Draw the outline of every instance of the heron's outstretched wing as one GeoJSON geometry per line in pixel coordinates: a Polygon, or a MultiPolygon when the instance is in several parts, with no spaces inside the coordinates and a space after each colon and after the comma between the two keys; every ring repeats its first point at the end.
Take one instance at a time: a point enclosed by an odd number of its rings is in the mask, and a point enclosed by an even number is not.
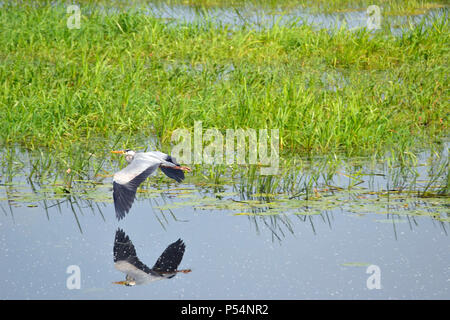
{"type": "MultiPolygon", "coordinates": [[[[183,170],[178,169],[174,169],[170,167],[164,166],[160,166],[161,171],[166,175],[171,178],[179,182],[184,181],[185,177],[183,170]]],[[[175,165],[175,166],[179,166],[181,164],[177,163],[177,162],[175,158],[167,154],[164,160],[175,165]]]]}
{"type": "Polygon", "coordinates": [[[132,242],[122,229],[119,228],[116,232],[113,251],[115,265],[117,269],[130,275],[134,278],[139,274],[139,270],[146,274],[150,274],[151,270],[148,266],[141,262],[137,257],[135,248],[132,242]],[[130,267],[131,264],[135,268],[130,267]],[[134,268],[138,269],[138,270],[134,270],[134,268]]]}
{"type": "Polygon", "coordinates": [[[185,251],[185,246],[184,242],[179,238],[177,241],[169,245],[161,255],[156,262],[152,269],[153,270],[159,272],[172,272],[176,270],[181,262],[185,251]]]}
{"type": "Polygon", "coordinates": [[[129,211],[134,201],[137,189],[142,182],[152,173],[156,170],[160,163],[157,159],[135,159],[125,168],[115,174],[113,180],[113,194],[116,216],[118,220],[122,219],[129,211]]]}

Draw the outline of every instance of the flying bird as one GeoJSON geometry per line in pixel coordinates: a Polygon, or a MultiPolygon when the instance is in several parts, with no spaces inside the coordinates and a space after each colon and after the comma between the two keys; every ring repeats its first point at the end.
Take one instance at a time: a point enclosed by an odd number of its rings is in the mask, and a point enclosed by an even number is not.
{"type": "Polygon", "coordinates": [[[113,251],[114,257],[115,268],[120,271],[126,273],[126,277],[125,281],[112,282],[115,284],[119,284],[129,286],[140,285],[159,280],[172,278],[178,273],[188,273],[192,271],[189,269],[177,270],[185,251],[185,245],[183,241],[179,239],[168,246],[157,260],[154,266],[150,268],[139,260],[136,254],[135,247],[129,238],[121,228],[116,231],[113,251]]]}
{"type": "Polygon", "coordinates": [[[159,167],[164,174],[180,183],[185,178],[184,171],[191,172],[190,168],[180,165],[174,157],[158,151],[146,152],[137,152],[127,149],[128,150],[110,151],[113,153],[125,154],[125,158],[129,165],[115,174],[113,178],[113,194],[115,210],[117,219],[121,220],[130,210],[135,198],[137,189],[142,182],[159,167]]]}

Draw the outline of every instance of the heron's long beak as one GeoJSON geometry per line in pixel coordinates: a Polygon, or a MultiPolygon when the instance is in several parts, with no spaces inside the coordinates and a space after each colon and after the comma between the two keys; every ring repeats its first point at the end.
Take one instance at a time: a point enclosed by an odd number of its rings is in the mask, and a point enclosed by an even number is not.
{"type": "Polygon", "coordinates": [[[126,281],[119,281],[117,282],[113,282],[113,284],[123,285],[127,285],[129,283],[126,281]]]}
{"type": "Polygon", "coordinates": [[[126,153],[122,150],[113,151],[115,150],[111,151],[111,153],[121,154],[125,154],[126,153]]]}

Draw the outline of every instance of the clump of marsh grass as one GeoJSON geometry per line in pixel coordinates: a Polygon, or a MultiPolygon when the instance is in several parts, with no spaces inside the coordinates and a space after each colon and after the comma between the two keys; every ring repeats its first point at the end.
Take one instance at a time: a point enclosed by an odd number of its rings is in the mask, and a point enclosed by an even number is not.
{"type": "MultiPolygon", "coordinates": [[[[115,137],[120,136],[119,146],[140,146],[144,140],[159,140],[163,148],[169,149],[172,132],[179,128],[192,128],[195,121],[201,120],[204,128],[232,129],[237,128],[278,128],[280,132],[280,147],[287,158],[294,154],[311,155],[338,154],[348,157],[374,154],[382,156],[388,149],[400,156],[440,140],[447,130],[448,75],[448,23],[446,17],[436,17],[404,31],[401,36],[391,35],[387,29],[375,33],[362,29],[351,33],[344,29],[319,30],[307,25],[276,25],[256,30],[243,26],[216,25],[213,21],[172,24],[136,11],[114,11],[106,13],[94,7],[82,10],[81,29],[68,29],[66,23],[68,16],[63,5],[17,6],[4,3],[9,8],[0,11],[0,80],[1,144],[5,147],[20,146],[32,151],[44,148],[54,159],[43,156],[32,164],[32,176],[42,175],[50,176],[56,162],[65,173],[70,167],[64,184],[71,185],[74,176],[87,179],[97,175],[110,160],[106,152],[115,143],[115,137]]],[[[269,193],[284,184],[273,179],[255,176],[256,185],[269,193]]],[[[222,169],[216,168],[206,174],[218,182],[224,174],[222,169]]]]}

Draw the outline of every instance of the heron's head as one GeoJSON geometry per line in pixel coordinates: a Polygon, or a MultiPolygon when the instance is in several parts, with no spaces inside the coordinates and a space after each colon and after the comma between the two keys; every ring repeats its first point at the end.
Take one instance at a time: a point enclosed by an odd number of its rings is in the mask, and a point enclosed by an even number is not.
{"type": "Polygon", "coordinates": [[[123,281],[113,282],[113,284],[116,284],[128,286],[135,286],[136,284],[137,283],[133,280],[127,280],[123,281]]]}
{"type": "Polygon", "coordinates": [[[125,157],[126,161],[130,163],[133,159],[136,154],[136,152],[132,150],[128,149],[124,150],[110,151],[113,153],[121,154],[127,156],[125,157]]]}

